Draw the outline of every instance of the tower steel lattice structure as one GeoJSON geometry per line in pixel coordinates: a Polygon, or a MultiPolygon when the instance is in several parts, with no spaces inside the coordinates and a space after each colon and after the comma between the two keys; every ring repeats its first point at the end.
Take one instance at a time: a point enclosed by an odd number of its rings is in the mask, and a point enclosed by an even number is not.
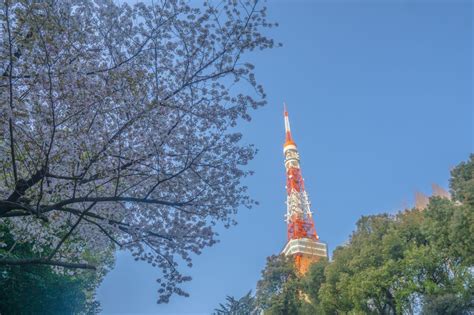
{"type": "Polygon", "coordinates": [[[287,207],[286,217],[288,242],[283,250],[284,255],[292,255],[295,260],[295,264],[300,273],[303,274],[308,270],[310,264],[322,258],[327,258],[327,245],[319,241],[319,237],[316,231],[312,214],[310,201],[306,192],[300,166],[300,158],[296,144],[293,139],[291,132],[288,112],[285,104],[284,109],[285,135],[285,141],[283,151],[285,159],[287,199],[286,203],[287,207]]]}

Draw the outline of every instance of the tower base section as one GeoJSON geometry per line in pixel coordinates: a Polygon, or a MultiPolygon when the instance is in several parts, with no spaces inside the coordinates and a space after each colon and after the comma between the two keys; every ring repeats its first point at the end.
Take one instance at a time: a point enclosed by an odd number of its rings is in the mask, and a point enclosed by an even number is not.
{"type": "Polygon", "coordinates": [[[327,259],[328,256],[327,251],[327,244],[312,239],[306,238],[299,239],[293,239],[288,242],[282,252],[285,256],[291,255],[295,257],[295,264],[300,273],[303,274],[307,272],[311,264],[318,261],[322,258],[327,259]]]}

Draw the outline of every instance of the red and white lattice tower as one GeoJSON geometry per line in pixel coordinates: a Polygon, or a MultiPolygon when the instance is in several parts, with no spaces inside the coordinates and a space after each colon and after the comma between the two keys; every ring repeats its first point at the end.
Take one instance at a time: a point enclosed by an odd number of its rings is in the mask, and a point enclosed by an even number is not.
{"type": "Polygon", "coordinates": [[[286,255],[292,255],[295,259],[296,267],[302,275],[307,271],[311,263],[315,262],[322,258],[327,258],[327,245],[320,241],[315,229],[314,222],[310,208],[310,204],[309,199],[304,187],[304,181],[301,172],[300,163],[300,159],[297,147],[292,137],[287,109],[285,104],[284,114],[285,128],[286,135],[283,152],[285,157],[285,165],[287,181],[286,187],[287,191],[287,208],[286,219],[288,226],[287,232],[288,236],[288,241],[282,252],[286,255]]]}

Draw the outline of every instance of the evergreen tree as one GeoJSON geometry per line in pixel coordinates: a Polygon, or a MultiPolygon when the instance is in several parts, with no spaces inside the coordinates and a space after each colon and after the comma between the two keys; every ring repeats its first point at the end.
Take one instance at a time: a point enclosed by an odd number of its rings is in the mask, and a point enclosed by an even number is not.
{"type": "Polygon", "coordinates": [[[255,302],[255,298],[252,296],[252,292],[250,290],[248,293],[239,299],[237,299],[232,296],[227,296],[225,305],[221,303],[218,308],[215,309],[214,315],[242,315],[257,314],[255,302]]]}
{"type": "MultiPolygon", "coordinates": [[[[60,267],[53,268],[47,265],[26,265],[20,266],[0,265],[0,314],[96,314],[100,312],[100,304],[95,298],[95,291],[113,260],[112,250],[107,252],[89,253],[84,258],[97,264],[100,268],[96,271],[86,270],[72,274],[65,269],[60,267]]],[[[18,259],[32,255],[32,244],[15,242],[5,226],[0,226],[0,231],[3,235],[2,240],[5,246],[0,249],[0,256],[18,259]]],[[[51,252],[50,248],[44,248],[40,250],[45,254],[51,252]]]]}

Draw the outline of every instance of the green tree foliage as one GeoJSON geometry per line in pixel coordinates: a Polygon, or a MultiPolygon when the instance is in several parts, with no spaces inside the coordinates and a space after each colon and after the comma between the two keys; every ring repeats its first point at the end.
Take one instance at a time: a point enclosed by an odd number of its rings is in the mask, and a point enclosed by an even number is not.
{"type": "Polygon", "coordinates": [[[305,314],[317,314],[322,313],[322,310],[319,295],[319,291],[321,287],[326,281],[325,270],[329,263],[327,259],[321,259],[321,260],[311,265],[306,275],[301,279],[302,285],[302,289],[305,295],[304,301],[308,302],[301,305],[300,313],[305,314]]]}
{"type": "Polygon", "coordinates": [[[255,299],[252,295],[252,291],[250,291],[240,299],[237,299],[232,296],[227,296],[225,305],[221,303],[218,308],[215,309],[214,315],[241,315],[256,314],[256,308],[255,299]]]}
{"type": "Polygon", "coordinates": [[[16,266],[6,266],[1,268],[0,273],[0,314],[97,314],[100,310],[98,302],[94,300],[89,300],[88,295],[89,285],[86,281],[87,277],[62,275],[52,272],[50,267],[46,266],[31,265],[22,267],[16,266]]]}
{"type": "Polygon", "coordinates": [[[327,267],[325,272],[327,281],[320,288],[320,297],[325,310],[330,313],[355,311],[368,314],[372,313],[378,314],[395,312],[396,300],[395,292],[392,287],[393,281],[397,279],[396,274],[401,267],[394,262],[400,255],[400,245],[401,241],[397,235],[388,236],[387,232],[393,228],[393,223],[388,215],[379,216],[365,217],[361,218],[357,224],[357,231],[352,235],[350,243],[346,246],[336,248],[334,255],[334,262],[327,267]]]}
{"type": "MultiPolygon", "coordinates": [[[[0,314],[95,314],[100,312],[100,304],[95,298],[95,290],[105,273],[107,268],[112,262],[113,257],[110,253],[88,253],[86,259],[102,266],[98,271],[85,270],[78,273],[71,273],[60,267],[53,268],[47,265],[30,265],[18,266],[0,265],[0,314]]],[[[15,242],[4,225],[0,227],[0,231],[3,235],[2,240],[5,246],[0,249],[0,256],[18,258],[29,257],[32,253],[32,244],[15,242]]],[[[42,252],[46,254],[50,252],[51,248],[43,248],[42,252]]]]}
{"type": "Polygon", "coordinates": [[[364,217],[360,219],[349,243],[336,249],[334,253],[333,261],[325,270],[326,281],[319,290],[318,296],[325,312],[329,314],[359,312],[370,314],[396,314],[422,312],[428,314],[463,314],[473,310],[474,290],[473,266],[474,240],[474,205],[472,201],[474,186],[474,163],[472,155],[470,161],[462,163],[452,171],[451,187],[454,200],[432,197],[427,209],[423,211],[414,209],[405,211],[393,216],[386,214],[364,217]]]}
{"type": "Polygon", "coordinates": [[[332,262],[322,261],[312,265],[305,277],[298,277],[291,259],[281,256],[273,256],[268,259],[267,265],[258,284],[256,297],[259,308],[265,310],[265,314],[460,314],[474,314],[474,154],[468,161],[463,162],[453,169],[450,184],[453,200],[437,197],[432,197],[426,210],[409,209],[395,215],[383,214],[362,217],[357,223],[357,227],[351,236],[348,243],[335,249],[332,262]]]}
{"type": "Polygon", "coordinates": [[[258,308],[265,310],[265,314],[295,314],[301,306],[301,300],[300,296],[302,287],[302,284],[298,276],[292,259],[283,255],[278,256],[274,255],[267,258],[267,264],[265,268],[262,272],[262,277],[257,284],[256,300],[258,308]]]}
{"type": "Polygon", "coordinates": [[[451,173],[452,177],[450,184],[452,194],[455,200],[459,201],[465,204],[474,205],[474,154],[471,154],[469,161],[460,163],[457,167],[453,169],[451,173]]]}
{"type": "Polygon", "coordinates": [[[425,300],[421,314],[424,315],[472,315],[472,296],[470,301],[462,297],[452,293],[446,293],[446,294],[434,296],[427,296],[425,300]]]}

